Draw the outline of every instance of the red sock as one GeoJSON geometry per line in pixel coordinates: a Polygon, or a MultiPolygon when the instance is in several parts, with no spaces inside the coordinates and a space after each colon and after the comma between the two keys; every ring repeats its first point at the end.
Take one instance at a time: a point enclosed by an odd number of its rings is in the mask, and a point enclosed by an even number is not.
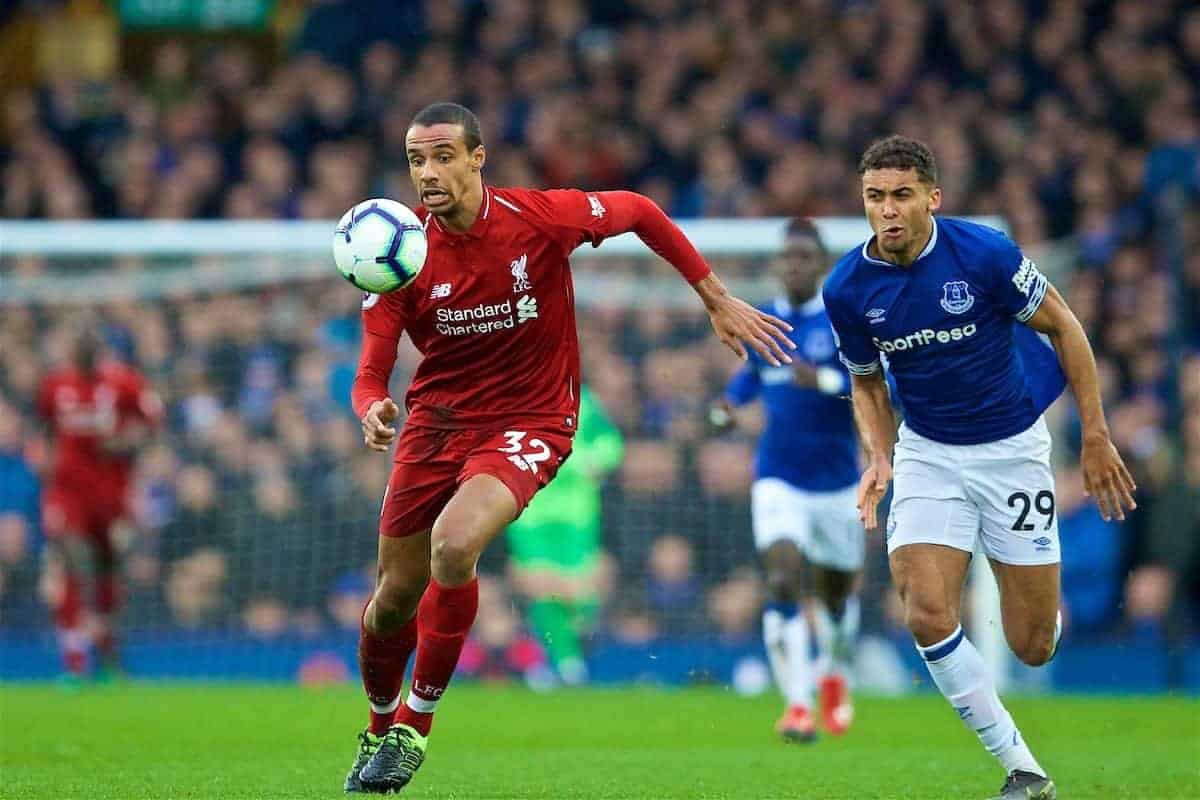
{"type": "Polygon", "coordinates": [[[100,573],[97,578],[96,593],[96,608],[101,614],[112,615],[116,610],[120,600],[120,588],[117,577],[114,573],[100,573]]]}
{"type": "Polygon", "coordinates": [[[61,591],[54,609],[54,619],[63,653],[64,668],[68,672],[80,676],[86,669],[87,634],[82,627],[83,616],[82,587],[79,580],[70,574],[63,574],[61,591]]]}
{"type": "Polygon", "coordinates": [[[470,582],[460,587],[445,587],[432,579],[421,599],[417,615],[420,631],[409,701],[423,708],[420,712],[406,704],[402,704],[396,715],[396,722],[412,726],[423,735],[428,735],[432,724],[433,708],[440,699],[449,683],[478,609],[478,581],[474,577],[470,582]]]}
{"type": "Polygon", "coordinates": [[[370,712],[369,731],[375,735],[382,735],[391,726],[399,698],[404,674],[410,657],[417,644],[418,620],[414,617],[393,633],[383,638],[368,631],[364,623],[361,627],[358,652],[360,671],[365,690],[372,707],[370,712]],[[376,707],[390,707],[388,711],[376,711],[376,707]]]}

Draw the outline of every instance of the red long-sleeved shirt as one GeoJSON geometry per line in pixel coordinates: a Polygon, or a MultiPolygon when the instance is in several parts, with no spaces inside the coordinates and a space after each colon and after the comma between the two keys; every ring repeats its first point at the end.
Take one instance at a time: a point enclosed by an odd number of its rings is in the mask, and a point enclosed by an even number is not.
{"type": "Polygon", "coordinates": [[[453,233],[419,207],[429,241],[428,256],[419,277],[408,287],[385,295],[365,295],[363,304],[364,344],[352,392],[353,410],[362,417],[373,402],[386,397],[399,339],[406,330],[423,356],[406,395],[410,425],[457,428],[507,424],[514,419],[531,426],[540,421],[573,427],[578,408],[579,358],[573,291],[568,256],[578,245],[634,231],[652,250],[673,265],[690,284],[708,276],[709,266],[677,227],[648,197],[625,191],[587,193],[577,190],[496,189],[485,185],[484,201],[474,225],[464,234],[453,233]]]}

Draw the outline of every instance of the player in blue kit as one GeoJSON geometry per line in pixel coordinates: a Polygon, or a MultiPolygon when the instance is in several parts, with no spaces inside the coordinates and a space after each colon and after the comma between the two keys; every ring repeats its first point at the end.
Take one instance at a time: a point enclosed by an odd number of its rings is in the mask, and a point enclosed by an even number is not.
{"type": "Polygon", "coordinates": [[[861,615],[856,590],[864,554],[864,532],[855,505],[859,471],[858,446],[850,404],[845,399],[850,391],[849,375],[840,361],[820,294],[820,283],[831,263],[815,225],[807,219],[793,219],[786,230],[784,248],[771,267],[786,293],[762,309],[791,323],[797,348],[793,364],[775,367],[752,354],[749,363],[736,374],[711,413],[718,428],[733,424],[736,408],[761,398],[766,410],[766,426],[758,444],[751,501],[754,538],[766,572],[769,600],[763,614],[763,634],[773,675],[788,705],[775,730],[788,741],[811,741],[816,737],[812,709],[814,674],[820,674],[821,721],[827,731],[838,736],[846,731],[853,716],[847,682],[861,615]],[[819,655],[815,665],[811,657],[809,627],[803,607],[806,593],[816,595],[812,608],[819,655]],[[806,560],[812,565],[812,587],[805,587],[806,560]]]}
{"type": "Polygon", "coordinates": [[[1008,773],[997,800],[1052,800],[1056,786],[1036,760],[1003,704],[977,650],[964,635],[959,621],[962,589],[973,550],[980,539],[998,583],[1006,641],[1019,659],[1036,667],[1054,656],[1060,633],[1060,557],[1049,436],[1042,414],[1068,382],[1079,410],[1083,432],[1081,463],[1085,484],[1107,521],[1135,507],[1133,480],[1112,443],[1102,409],[1093,354],[1080,325],[1061,296],[1017,246],[997,230],[959,220],[933,217],[941,202],[934,157],[925,144],[894,135],[870,146],[859,164],[865,211],[875,236],[840,260],[823,287],[826,308],[839,341],[840,357],[852,375],[854,412],[870,460],[859,484],[858,503],[864,524],[875,527],[877,507],[892,479],[895,484],[886,536],[891,572],[904,605],[907,625],[937,687],[1008,773]],[[898,435],[879,359],[884,353],[906,413],[898,435]],[[1046,334],[1053,351],[1033,335],[1046,334]]]}

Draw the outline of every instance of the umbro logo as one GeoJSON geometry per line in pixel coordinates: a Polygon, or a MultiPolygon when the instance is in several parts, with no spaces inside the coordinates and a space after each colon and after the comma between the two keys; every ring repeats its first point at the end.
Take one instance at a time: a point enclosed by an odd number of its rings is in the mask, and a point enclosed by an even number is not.
{"type": "Polygon", "coordinates": [[[867,311],[865,316],[870,324],[874,325],[883,323],[886,319],[886,309],[876,307],[867,311]]]}
{"type": "Polygon", "coordinates": [[[430,299],[442,299],[450,296],[452,288],[452,284],[448,282],[444,283],[435,284],[432,288],[430,299]]]}

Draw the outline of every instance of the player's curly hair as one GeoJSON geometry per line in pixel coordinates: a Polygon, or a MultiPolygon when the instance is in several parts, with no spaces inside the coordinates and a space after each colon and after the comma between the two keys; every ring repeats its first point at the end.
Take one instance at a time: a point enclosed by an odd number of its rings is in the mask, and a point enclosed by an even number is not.
{"type": "Polygon", "coordinates": [[[468,152],[472,151],[483,143],[479,120],[471,110],[459,104],[447,102],[438,102],[425,107],[414,116],[410,127],[418,125],[425,126],[440,124],[450,124],[461,125],[463,132],[463,138],[468,152]]]}
{"type": "Polygon", "coordinates": [[[933,154],[929,147],[920,141],[900,135],[895,134],[873,142],[864,152],[858,166],[858,172],[861,177],[867,170],[888,169],[896,169],[900,170],[915,169],[918,177],[922,182],[936,186],[938,178],[936,162],[933,154]]]}
{"type": "Polygon", "coordinates": [[[785,237],[789,238],[794,237],[807,237],[813,239],[821,251],[826,250],[824,242],[820,233],[814,222],[810,218],[804,217],[792,217],[788,223],[785,232],[785,237]]]}

